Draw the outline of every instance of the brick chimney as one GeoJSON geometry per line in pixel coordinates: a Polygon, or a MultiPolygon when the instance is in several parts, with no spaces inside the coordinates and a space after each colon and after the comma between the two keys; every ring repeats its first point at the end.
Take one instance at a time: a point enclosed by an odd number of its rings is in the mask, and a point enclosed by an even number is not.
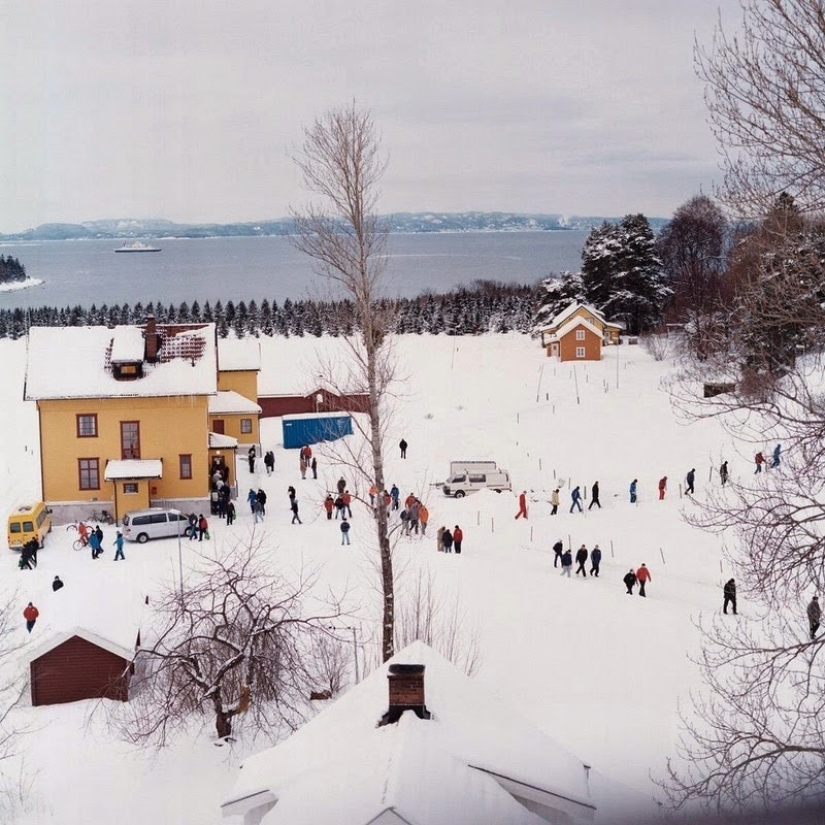
{"type": "Polygon", "coordinates": [[[388,678],[389,692],[389,709],[382,718],[380,725],[393,724],[398,720],[404,711],[411,710],[421,719],[429,719],[431,715],[426,708],[425,702],[424,665],[410,664],[391,664],[389,668],[388,678]]]}
{"type": "Polygon", "coordinates": [[[158,360],[158,355],[160,340],[159,334],[157,333],[156,320],[154,315],[148,315],[146,319],[144,335],[145,343],[144,357],[147,362],[154,363],[158,360]]]}

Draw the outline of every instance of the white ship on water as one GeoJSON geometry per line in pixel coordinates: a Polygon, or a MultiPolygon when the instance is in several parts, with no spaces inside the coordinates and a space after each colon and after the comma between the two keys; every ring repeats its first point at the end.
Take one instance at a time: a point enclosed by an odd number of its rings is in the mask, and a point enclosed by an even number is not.
{"type": "Polygon", "coordinates": [[[160,247],[151,246],[140,241],[134,241],[114,250],[117,253],[128,253],[151,252],[158,252],[162,251],[160,247]]]}

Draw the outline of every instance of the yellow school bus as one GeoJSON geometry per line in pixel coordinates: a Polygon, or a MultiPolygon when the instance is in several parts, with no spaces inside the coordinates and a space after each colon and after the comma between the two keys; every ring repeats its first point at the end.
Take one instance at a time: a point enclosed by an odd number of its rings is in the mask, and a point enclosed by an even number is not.
{"type": "Polygon", "coordinates": [[[46,534],[51,531],[52,526],[51,517],[51,512],[42,501],[32,505],[22,506],[9,515],[7,526],[7,541],[10,549],[20,551],[26,543],[33,538],[37,538],[40,548],[44,545],[46,534]]]}

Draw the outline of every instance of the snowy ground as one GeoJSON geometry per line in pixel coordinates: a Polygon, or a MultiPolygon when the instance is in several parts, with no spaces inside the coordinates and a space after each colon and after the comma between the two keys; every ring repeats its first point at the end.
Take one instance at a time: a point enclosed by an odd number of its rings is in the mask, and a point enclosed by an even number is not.
{"type": "MultiPolygon", "coordinates": [[[[404,336],[397,343],[400,376],[389,440],[388,481],[427,500],[433,537],[401,541],[395,557],[406,570],[400,588],[421,569],[430,571],[444,591],[461,599],[467,628],[474,627],[483,653],[477,677],[593,768],[648,794],[655,792],[648,773],[661,774],[678,732],[677,704],[698,681],[687,655],[698,644],[694,619],[721,610],[721,586],[734,573],[721,563],[720,538],[695,531],[683,522],[682,511],[695,505],[678,491],[688,469],[696,467],[698,498],[720,491],[711,469],[728,457],[733,477],[750,472],[750,445],[734,449],[716,421],[680,424],[660,383],[674,364],[654,361],[638,346],[609,349],[601,363],[563,365],[546,358],[537,343],[517,334],[468,338],[404,336]],[[453,459],[494,459],[513,476],[514,494],[481,493],[450,501],[429,485],[444,478],[453,459]],[[574,546],[599,544],[604,552],[601,578],[565,579],[553,569],[551,545],[559,538],[574,546]],[[568,514],[570,484],[589,487],[600,481],[602,509],[568,514]],[[460,524],[466,534],[461,556],[436,553],[434,532],[441,525],[460,524]],[[644,561],[653,573],[647,599],[626,596],[621,577],[644,561]],[[518,490],[533,490],[529,521],[514,520],[518,490]],[[552,518],[546,499],[555,484],[563,481],[561,514],[552,518]],[[666,501],[656,501],[656,481],[666,473],[671,485],[666,501]],[[632,478],[639,479],[639,504],[628,504],[627,488],[632,478]],[[400,460],[396,444],[403,435],[409,443],[407,461],[400,460]]],[[[116,739],[101,715],[86,721],[93,702],[18,710],[15,716],[33,729],[18,741],[28,784],[20,780],[20,760],[1,763],[2,781],[25,798],[2,819],[30,825],[53,821],[68,825],[117,819],[123,823],[218,823],[220,802],[233,783],[245,747],[213,748],[209,733],[158,754],[142,752],[116,739]]],[[[236,526],[211,525],[216,546],[253,528],[243,497],[251,484],[269,493],[264,534],[273,554],[286,563],[317,562],[326,583],[361,597],[363,616],[376,611],[366,512],[354,510],[351,548],[342,548],[336,522],[328,523],[319,505],[342,471],[319,449],[320,480],[300,480],[297,451],[283,452],[278,418],[263,423],[263,449],[275,449],[276,469],[272,477],[240,468],[241,495],[236,526]],[[291,526],[285,489],[296,485],[304,524],[291,526]]],[[[177,540],[126,546],[127,562],[112,565],[111,536],[101,564],[71,550],[71,535],[57,525],[34,572],[17,572],[15,554],[0,555],[0,589],[21,609],[32,599],[43,616],[28,640],[21,620],[20,638],[29,645],[42,641],[61,602],[48,586],[57,572],[71,589],[93,603],[101,592],[146,594],[177,575],[177,540]]],[[[0,340],[0,417],[0,514],[39,495],[36,408],[22,401],[26,342],[0,340]]],[[[263,390],[277,362],[310,370],[324,339],[263,339],[263,390]]],[[[184,542],[184,572],[192,560],[190,545],[184,542]]]]}

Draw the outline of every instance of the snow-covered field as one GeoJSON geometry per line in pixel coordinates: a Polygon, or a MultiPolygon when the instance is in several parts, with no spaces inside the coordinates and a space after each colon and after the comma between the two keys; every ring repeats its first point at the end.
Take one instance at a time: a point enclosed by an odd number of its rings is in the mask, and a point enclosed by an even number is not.
{"type": "MultiPolygon", "coordinates": [[[[736,573],[721,562],[720,539],[694,530],[681,517],[694,502],[678,493],[686,472],[695,466],[698,498],[719,492],[718,476],[710,470],[729,458],[732,477],[751,472],[749,445],[735,449],[717,422],[680,423],[660,382],[674,369],[673,362],[655,362],[639,347],[608,348],[601,363],[569,365],[547,359],[535,341],[515,334],[460,338],[403,335],[397,342],[399,377],[388,441],[388,481],[427,500],[433,537],[401,541],[396,552],[402,587],[422,568],[463,605],[466,628],[475,628],[483,655],[476,677],[593,768],[650,796],[655,792],[649,773],[661,775],[678,733],[677,705],[699,681],[688,654],[699,642],[693,619],[722,610],[722,583],[736,573]],[[477,493],[462,500],[447,499],[429,485],[443,479],[454,459],[494,459],[512,474],[514,494],[477,493]],[[574,547],[598,543],[604,552],[600,578],[562,578],[553,567],[552,544],[560,538],[574,547]],[[602,509],[568,514],[570,484],[588,488],[600,481],[602,509]],[[464,528],[464,552],[459,556],[436,553],[434,534],[439,525],[464,528]],[[626,596],[621,576],[645,562],[653,574],[646,599],[626,596]],[[531,490],[530,520],[515,520],[517,492],[531,490]],[[562,481],[560,515],[550,517],[549,492],[562,481]],[[667,499],[658,502],[655,483],[665,474],[670,479],[667,499]],[[629,505],[627,488],[633,477],[639,480],[639,504],[629,505]],[[401,460],[396,445],[402,436],[409,442],[408,459],[401,460]]],[[[102,713],[88,718],[93,702],[16,710],[16,722],[31,726],[16,744],[21,758],[0,763],[2,781],[13,797],[2,821],[74,824],[115,820],[124,823],[219,823],[219,805],[232,785],[247,744],[214,748],[211,727],[197,740],[180,742],[160,753],[141,751],[117,739],[102,713]]],[[[319,480],[300,480],[297,452],[282,450],[279,418],[263,422],[263,448],[276,451],[274,476],[240,467],[239,521],[230,529],[212,519],[215,546],[252,530],[252,518],[243,500],[249,486],[263,487],[270,495],[263,529],[267,546],[283,561],[317,563],[325,583],[360,596],[364,614],[378,615],[367,513],[355,508],[350,548],[341,548],[337,524],[328,522],[319,504],[342,472],[319,448],[319,480]],[[297,487],[304,525],[291,525],[286,492],[289,483],[297,487]]],[[[0,589],[20,610],[33,599],[42,615],[29,639],[20,616],[20,640],[31,646],[43,640],[69,590],[105,610],[114,610],[104,593],[146,595],[177,575],[177,540],[126,546],[126,563],[113,565],[113,527],[107,531],[105,556],[95,566],[86,553],[73,553],[70,533],[56,525],[34,571],[17,571],[17,558],[0,538],[0,589]],[[63,592],[52,593],[50,583],[56,573],[67,583],[63,592]]],[[[0,340],[0,514],[39,496],[37,418],[34,405],[22,401],[26,341],[0,340]]],[[[322,338],[263,339],[261,390],[284,381],[275,368],[318,373],[316,354],[327,346],[322,338]]],[[[184,542],[184,572],[192,560],[189,542],[184,542]]],[[[740,593],[740,613],[749,611],[740,593]]]]}

